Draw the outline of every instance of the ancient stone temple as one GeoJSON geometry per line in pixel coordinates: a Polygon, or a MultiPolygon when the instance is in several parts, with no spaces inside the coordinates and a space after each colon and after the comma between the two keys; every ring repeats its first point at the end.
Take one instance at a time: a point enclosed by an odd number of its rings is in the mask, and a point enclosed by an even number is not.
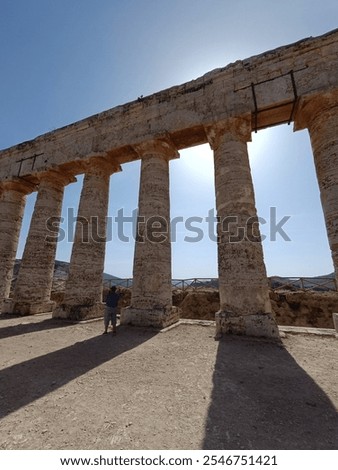
{"type": "Polygon", "coordinates": [[[295,130],[307,129],[310,135],[330,247],[337,277],[338,273],[338,29],[319,37],[306,39],[218,69],[192,81],[114,108],[0,152],[0,299],[2,310],[24,315],[52,311],[54,316],[79,320],[102,315],[102,276],[106,243],[88,237],[94,220],[99,233],[105,235],[110,175],[122,170],[125,163],[140,159],[142,163],[139,199],[139,229],[135,247],[132,299],[131,305],[122,312],[121,323],[162,328],[178,321],[178,311],[172,305],[170,224],[169,171],[171,159],[178,158],[181,149],[209,142],[215,158],[215,191],[218,220],[218,264],[221,308],[216,315],[217,331],[271,337],[278,337],[278,330],[272,316],[247,148],[252,133],[271,126],[293,122],[295,130]],[[67,285],[63,304],[56,309],[50,299],[58,229],[57,218],[61,212],[64,187],[73,182],[78,174],[85,174],[67,285]],[[37,198],[13,297],[9,299],[10,287],[26,196],[37,190],[37,198]],[[149,219],[155,220],[156,238],[147,223],[149,219]],[[239,236],[244,226],[251,235],[239,236]],[[53,219],[52,229],[47,221],[53,219]]]}

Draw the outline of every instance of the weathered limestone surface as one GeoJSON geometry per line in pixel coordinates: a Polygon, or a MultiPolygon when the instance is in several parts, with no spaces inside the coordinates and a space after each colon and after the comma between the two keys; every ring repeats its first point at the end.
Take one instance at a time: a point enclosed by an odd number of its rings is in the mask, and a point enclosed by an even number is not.
{"type": "Polygon", "coordinates": [[[170,220],[169,177],[169,159],[178,157],[178,153],[171,143],[164,140],[157,140],[138,146],[137,150],[142,158],[139,196],[138,221],[138,231],[135,246],[131,306],[123,310],[121,317],[121,323],[141,326],[165,327],[179,320],[178,308],[172,306],[170,220]]]}
{"type": "Polygon", "coordinates": [[[15,259],[26,199],[26,195],[35,189],[34,185],[20,181],[5,183],[0,187],[0,313],[2,310],[3,301],[9,297],[15,259]]]}
{"type": "Polygon", "coordinates": [[[269,296],[268,285],[255,203],[254,192],[247,149],[247,141],[251,139],[251,124],[250,119],[232,119],[209,128],[207,131],[211,146],[214,151],[216,199],[217,215],[219,219],[218,226],[218,257],[220,310],[216,315],[216,326],[218,334],[229,332],[257,336],[278,336],[278,328],[271,315],[271,306],[269,296]]]}
{"type": "Polygon", "coordinates": [[[11,305],[9,310],[13,313],[22,315],[26,315],[52,311],[54,303],[50,301],[50,297],[53,279],[55,256],[57,244],[59,220],[61,214],[64,186],[75,180],[72,176],[66,175],[51,171],[42,177],[38,189],[37,198],[23,255],[11,305]]]}
{"type": "Polygon", "coordinates": [[[338,282],[338,90],[334,93],[322,94],[310,99],[302,100],[299,104],[295,121],[295,130],[308,128],[310,136],[318,182],[320,190],[321,199],[326,225],[329,243],[332,255],[336,278],[338,282]]]}
{"type": "Polygon", "coordinates": [[[84,180],[79,207],[74,241],[70,263],[69,274],[66,286],[64,301],[54,312],[53,316],[59,318],[68,318],[74,320],[79,320],[97,317],[103,315],[102,291],[103,287],[102,278],[104,267],[106,236],[106,220],[108,208],[110,175],[114,172],[121,171],[119,167],[101,158],[95,158],[88,163],[84,180]]]}

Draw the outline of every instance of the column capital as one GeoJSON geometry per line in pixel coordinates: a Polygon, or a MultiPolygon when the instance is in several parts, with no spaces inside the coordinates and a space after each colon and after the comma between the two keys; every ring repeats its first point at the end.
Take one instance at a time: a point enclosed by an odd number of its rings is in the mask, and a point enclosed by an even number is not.
{"type": "Polygon", "coordinates": [[[249,117],[240,117],[230,118],[224,121],[220,121],[210,125],[204,126],[208,141],[212,150],[216,150],[225,138],[230,137],[229,136],[243,142],[251,141],[251,133],[252,131],[251,116],[249,117]]]}
{"type": "Polygon", "coordinates": [[[90,174],[99,174],[101,173],[106,175],[108,174],[110,175],[114,173],[121,172],[122,170],[121,165],[105,157],[97,156],[96,157],[92,157],[88,160],[84,162],[81,166],[85,173],[90,174]]]}
{"type": "Polygon", "coordinates": [[[70,173],[59,170],[50,170],[47,172],[45,172],[38,174],[40,186],[43,183],[47,183],[47,185],[52,186],[58,188],[63,188],[63,187],[68,185],[68,184],[76,182],[77,180],[74,175],[70,174],[70,173]]]}
{"type": "Polygon", "coordinates": [[[179,153],[173,142],[171,141],[170,137],[164,137],[143,142],[139,144],[134,145],[133,148],[139,156],[142,159],[156,155],[156,156],[160,156],[168,160],[179,158],[179,153]]]}
{"type": "Polygon", "coordinates": [[[302,130],[310,127],[315,120],[317,120],[320,114],[328,112],[334,109],[336,114],[338,105],[338,90],[334,90],[334,91],[326,93],[322,93],[311,96],[301,97],[297,104],[295,112],[294,123],[294,131],[302,130]]]}
{"type": "Polygon", "coordinates": [[[33,192],[37,190],[37,185],[27,180],[25,180],[21,178],[19,178],[9,181],[4,181],[0,182],[0,194],[4,192],[5,191],[15,191],[21,193],[25,195],[33,192]]]}
{"type": "Polygon", "coordinates": [[[98,156],[93,156],[85,160],[78,161],[71,169],[72,174],[86,173],[87,174],[110,175],[122,171],[121,165],[114,160],[114,161],[108,158],[110,157],[97,155],[98,156]]]}

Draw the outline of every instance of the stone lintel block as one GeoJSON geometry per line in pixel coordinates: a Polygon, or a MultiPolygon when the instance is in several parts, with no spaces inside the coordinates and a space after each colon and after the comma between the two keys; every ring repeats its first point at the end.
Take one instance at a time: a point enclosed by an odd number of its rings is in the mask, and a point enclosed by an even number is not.
{"type": "Polygon", "coordinates": [[[332,313],[334,327],[336,331],[337,335],[338,333],[338,313],[332,313]]]}
{"type": "Polygon", "coordinates": [[[74,321],[81,321],[90,319],[103,317],[104,314],[105,304],[101,302],[96,303],[83,305],[79,304],[72,305],[68,304],[62,304],[57,307],[54,311],[52,316],[55,318],[66,319],[74,321]]]}
{"type": "Polygon", "coordinates": [[[179,321],[180,316],[178,307],[171,307],[159,309],[145,309],[128,307],[121,309],[120,324],[123,325],[128,325],[144,327],[151,327],[159,329],[165,328],[179,321]]]}
{"type": "Polygon", "coordinates": [[[234,316],[232,312],[222,311],[218,311],[215,316],[216,324],[216,337],[218,338],[225,334],[232,334],[249,336],[273,338],[279,339],[279,332],[277,324],[271,314],[260,313],[248,315],[234,316]]]}
{"type": "Polygon", "coordinates": [[[16,314],[24,316],[28,315],[32,315],[44,313],[51,313],[55,306],[55,302],[51,301],[31,302],[16,302],[11,299],[6,299],[2,311],[4,313],[9,313],[16,314]]]}

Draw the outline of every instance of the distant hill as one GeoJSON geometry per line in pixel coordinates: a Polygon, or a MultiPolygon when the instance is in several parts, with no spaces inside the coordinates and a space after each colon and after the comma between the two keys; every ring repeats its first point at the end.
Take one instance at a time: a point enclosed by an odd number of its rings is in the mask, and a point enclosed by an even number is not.
{"type": "MultiPolygon", "coordinates": [[[[54,272],[54,278],[55,280],[64,281],[67,279],[69,270],[69,262],[61,261],[57,260],[55,261],[54,272]]],[[[112,275],[107,273],[103,273],[103,279],[108,281],[109,280],[121,280],[121,278],[112,275]]],[[[13,277],[16,279],[19,269],[21,261],[20,259],[16,259],[14,269],[13,277]]]]}
{"type": "MultiPolygon", "coordinates": [[[[275,289],[294,290],[294,291],[302,289],[321,292],[328,291],[336,291],[335,278],[335,273],[325,275],[316,277],[287,277],[275,276],[269,277],[269,282],[270,288],[275,289]]],[[[190,287],[195,289],[202,288],[207,288],[218,289],[218,279],[216,278],[205,279],[201,278],[195,279],[186,279],[182,280],[178,279],[173,279],[172,282],[173,287],[178,289],[190,287]]]]}
{"type": "Polygon", "coordinates": [[[317,291],[321,291],[336,290],[335,283],[335,276],[334,272],[329,274],[316,277],[286,277],[274,276],[270,277],[270,287],[273,289],[283,289],[290,290],[307,289],[317,291]]]}
{"type": "MultiPolygon", "coordinates": [[[[275,289],[296,290],[303,289],[308,289],[321,292],[325,291],[336,290],[335,285],[335,273],[314,277],[293,277],[271,276],[269,279],[270,288],[275,289]]],[[[55,263],[54,273],[53,290],[62,290],[68,277],[69,267],[69,262],[56,260],[55,263]]],[[[184,287],[189,286],[193,288],[211,288],[218,289],[218,278],[210,278],[200,279],[184,279],[184,287]]],[[[103,281],[106,286],[113,285],[131,287],[133,280],[125,280],[113,275],[107,273],[103,273],[103,281]]],[[[21,260],[17,259],[15,262],[12,287],[16,280],[20,266],[21,260]]],[[[172,282],[173,287],[182,288],[182,281],[174,278],[172,282]]]]}

